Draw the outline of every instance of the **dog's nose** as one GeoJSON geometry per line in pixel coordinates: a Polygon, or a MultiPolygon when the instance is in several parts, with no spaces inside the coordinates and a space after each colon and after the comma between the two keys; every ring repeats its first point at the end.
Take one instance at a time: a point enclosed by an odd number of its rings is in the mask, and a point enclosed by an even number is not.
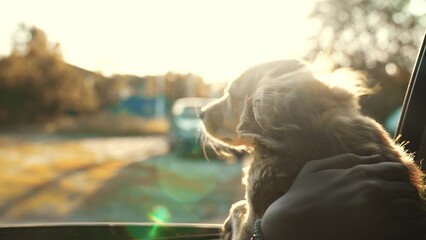
{"type": "Polygon", "coordinates": [[[205,114],[205,112],[201,110],[200,109],[198,116],[199,114],[199,118],[202,119],[204,118],[205,114]]]}

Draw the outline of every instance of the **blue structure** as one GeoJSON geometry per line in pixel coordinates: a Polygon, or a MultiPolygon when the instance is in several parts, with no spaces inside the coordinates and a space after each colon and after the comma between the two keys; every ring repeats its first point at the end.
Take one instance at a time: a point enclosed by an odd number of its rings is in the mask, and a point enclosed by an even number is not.
{"type": "Polygon", "coordinates": [[[117,103],[117,105],[112,108],[112,111],[116,113],[124,113],[128,115],[134,116],[138,116],[148,118],[162,118],[166,117],[166,113],[167,99],[164,97],[159,96],[153,97],[146,97],[134,95],[126,98],[117,103]]]}

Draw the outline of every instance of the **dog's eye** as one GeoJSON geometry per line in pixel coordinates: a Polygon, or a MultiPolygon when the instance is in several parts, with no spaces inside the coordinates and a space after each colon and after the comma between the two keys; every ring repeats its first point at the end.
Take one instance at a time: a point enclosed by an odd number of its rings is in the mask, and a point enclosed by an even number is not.
{"type": "Polygon", "coordinates": [[[226,100],[227,104],[232,104],[232,99],[229,95],[226,100]]]}
{"type": "Polygon", "coordinates": [[[245,98],[244,96],[236,95],[232,95],[232,98],[231,96],[229,97],[230,101],[234,103],[239,102],[244,102],[245,98]]]}
{"type": "Polygon", "coordinates": [[[238,97],[229,95],[227,99],[227,104],[228,104],[230,108],[235,109],[235,107],[244,102],[244,100],[239,98],[238,97]]]}
{"type": "Polygon", "coordinates": [[[239,100],[238,97],[239,96],[233,95],[230,94],[228,97],[228,100],[232,102],[238,101],[239,100]]]}
{"type": "Polygon", "coordinates": [[[225,100],[225,103],[227,107],[228,108],[232,109],[233,108],[232,106],[234,105],[234,101],[232,97],[228,95],[225,100]]]}

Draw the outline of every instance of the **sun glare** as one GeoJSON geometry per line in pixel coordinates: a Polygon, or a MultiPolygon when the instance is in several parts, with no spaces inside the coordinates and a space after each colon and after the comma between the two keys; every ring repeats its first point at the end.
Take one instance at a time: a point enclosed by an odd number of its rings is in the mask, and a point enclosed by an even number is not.
{"type": "Polygon", "coordinates": [[[109,75],[114,73],[144,75],[149,74],[163,74],[169,71],[184,73],[191,72],[204,78],[206,82],[231,80],[249,66],[264,61],[280,59],[291,56],[302,56],[304,47],[304,40],[312,27],[306,19],[314,3],[310,0],[294,1],[231,1],[221,0],[210,1],[188,0],[177,1],[169,0],[147,1],[88,1],[78,0],[70,2],[15,0],[8,3],[8,10],[3,12],[0,17],[0,26],[3,31],[0,41],[0,55],[7,55],[10,51],[10,38],[17,25],[22,22],[43,29],[51,41],[60,43],[65,60],[77,66],[109,75]]]}

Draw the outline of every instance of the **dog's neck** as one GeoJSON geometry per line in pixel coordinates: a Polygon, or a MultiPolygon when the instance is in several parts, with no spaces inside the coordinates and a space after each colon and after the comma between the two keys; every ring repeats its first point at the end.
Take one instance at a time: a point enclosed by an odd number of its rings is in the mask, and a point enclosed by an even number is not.
{"type": "Polygon", "coordinates": [[[254,211],[261,218],[264,212],[270,204],[285,193],[291,185],[304,163],[293,157],[287,152],[274,150],[259,142],[254,144],[254,147],[252,153],[251,151],[252,159],[248,173],[247,184],[247,192],[253,205],[254,211]]]}

